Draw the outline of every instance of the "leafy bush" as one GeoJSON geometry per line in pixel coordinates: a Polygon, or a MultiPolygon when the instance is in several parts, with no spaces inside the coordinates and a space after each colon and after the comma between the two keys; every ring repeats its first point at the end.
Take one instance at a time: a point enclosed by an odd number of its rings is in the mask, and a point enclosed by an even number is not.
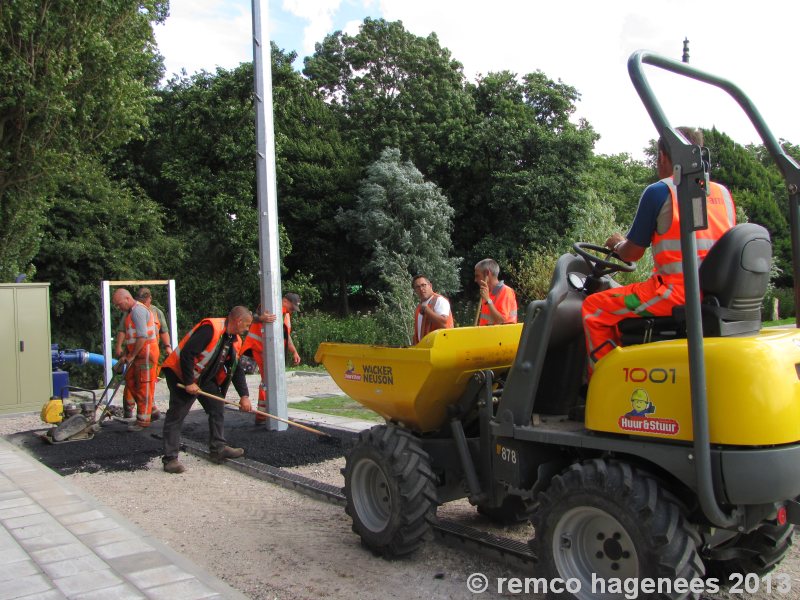
{"type": "MultiPolygon", "coordinates": [[[[303,364],[315,365],[314,356],[320,343],[328,342],[399,346],[406,344],[404,332],[386,325],[393,320],[381,312],[377,313],[357,314],[342,318],[315,311],[310,313],[303,313],[293,318],[293,329],[292,336],[301,358],[303,364]]],[[[411,321],[410,312],[406,320],[411,321]]]]}
{"type": "Polygon", "coordinates": [[[795,305],[794,290],[791,288],[774,288],[765,296],[764,307],[764,317],[770,320],[772,311],[772,302],[773,298],[777,298],[779,303],[779,318],[781,319],[793,317],[795,314],[795,305]]]}

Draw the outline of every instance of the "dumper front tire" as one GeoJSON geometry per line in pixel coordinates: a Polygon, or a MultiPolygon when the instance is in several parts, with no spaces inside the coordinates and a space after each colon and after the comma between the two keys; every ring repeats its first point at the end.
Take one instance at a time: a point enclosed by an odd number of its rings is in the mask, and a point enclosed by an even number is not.
{"type": "MultiPolygon", "coordinates": [[[[650,475],[624,462],[597,459],[573,465],[552,480],[550,486],[538,496],[531,520],[534,527],[534,539],[529,543],[539,559],[543,577],[548,580],[572,581],[572,594],[552,594],[548,597],[571,598],[586,600],[622,597],[621,595],[604,593],[600,585],[610,586],[614,581],[654,579],[664,578],[672,582],[682,579],[688,582],[703,579],[704,567],[697,550],[700,538],[696,529],[687,519],[680,503],[650,475]]],[[[662,593],[646,597],[661,600],[698,598],[698,594],[666,590],[662,593]]]]}
{"type": "Polygon", "coordinates": [[[437,503],[434,474],[431,470],[429,457],[412,434],[388,424],[374,427],[360,434],[358,442],[348,455],[344,472],[345,480],[346,511],[353,521],[353,531],[360,536],[363,544],[374,552],[387,558],[403,556],[416,550],[430,533],[437,503]]]}

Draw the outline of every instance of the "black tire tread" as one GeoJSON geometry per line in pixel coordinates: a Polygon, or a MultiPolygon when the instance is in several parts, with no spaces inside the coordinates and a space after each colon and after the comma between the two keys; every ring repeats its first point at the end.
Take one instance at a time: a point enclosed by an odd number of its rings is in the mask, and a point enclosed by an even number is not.
{"type": "MultiPolygon", "coordinates": [[[[666,577],[672,579],[681,578],[688,580],[704,577],[705,568],[697,550],[701,541],[699,534],[694,526],[688,522],[678,500],[660,485],[651,475],[624,462],[613,460],[593,459],[580,463],[574,463],[559,475],[555,476],[547,489],[540,493],[530,515],[534,530],[534,538],[528,543],[545,568],[554,571],[556,565],[547,558],[553,552],[547,546],[546,521],[551,511],[556,510],[568,495],[580,492],[596,493],[612,499],[620,506],[625,506],[641,526],[641,531],[646,532],[649,541],[645,550],[648,556],[640,557],[640,564],[651,564],[653,572],[641,573],[642,577],[666,577]]],[[[658,596],[659,600],[674,600],[693,597],[684,595],[680,596],[658,596]]],[[[545,575],[550,577],[563,576],[553,572],[545,575]]]]}
{"type": "MultiPolygon", "coordinates": [[[[346,513],[353,519],[352,530],[361,537],[362,543],[375,553],[386,558],[400,557],[411,553],[417,549],[430,534],[432,521],[435,517],[437,499],[434,475],[430,467],[430,459],[413,434],[390,424],[383,424],[361,432],[356,447],[369,446],[376,450],[389,471],[388,475],[398,483],[400,523],[379,545],[369,538],[374,536],[366,536],[352,502],[349,487],[349,478],[345,476],[346,513]]],[[[348,456],[348,464],[343,471],[346,476],[350,460],[348,456]]]]}

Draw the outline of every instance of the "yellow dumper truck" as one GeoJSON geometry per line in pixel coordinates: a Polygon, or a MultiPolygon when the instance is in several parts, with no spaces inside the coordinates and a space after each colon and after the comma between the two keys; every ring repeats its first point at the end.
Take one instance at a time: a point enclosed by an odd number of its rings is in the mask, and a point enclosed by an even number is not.
{"type": "Polygon", "coordinates": [[[669,317],[628,320],[620,324],[623,343],[600,360],[588,385],[580,306],[587,295],[617,285],[609,275],[632,267],[603,248],[581,243],[558,260],[547,297],[528,305],[523,325],[434,331],[413,348],[386,348],[322,343],[316,355],[347,394],[384,416],[387,422],[362,433],[344,468],[347,510],[364,545],[388,558],[412,552],[426,536],[438,504],[465,497],[491,518],[508,522],[530,517],[535,532],[530,544],[545,579],[565,583],[558,591],[579,599],[624,597],[598,585],[613,581],[637,581],[640,597],[695,598],[723,587],[786,589],[792,582],[768,574],[787,552],[800,515],[800,334],[797,329],[761,330],[760,308],[769,280],[771,244],[768,232],[757,224],[740,224],[720,238],[698,269],[694,231],[704,227],[708,164],[707,149],[687,144],[668,123],[643,74],[645,64],[722,88],[742,106],[786,179],[789,192],[795,282],[800,281],[800,167],[784,153],[747,97],[733,84],[683,64],[641,51],[629,58],[631,79],[673,158],[678,196],[687,303],[669,317]]]}

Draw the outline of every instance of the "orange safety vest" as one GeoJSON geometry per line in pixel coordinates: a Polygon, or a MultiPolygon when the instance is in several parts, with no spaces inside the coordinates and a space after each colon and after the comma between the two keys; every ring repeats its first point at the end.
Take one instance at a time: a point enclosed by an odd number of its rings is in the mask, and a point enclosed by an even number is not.
{"type": "MultiPolygon", "coordinates": [[[[673,215],[670,227],[664,234],[655,233],[652,240],[652,249],[654,264],[654,275],[660,276],[665,283],[683,282],[683,270],[680,240],[680,225],[677,190],[671,177],[660,180],[668,186],[670,191],[673,215]]],[[[710,194],[706,197],[708,228],[695,231],[698,261],[698,267],[714,244],[722,235],[736,224],[736,215],[735,206],[730,192],[722,185],[710,181],[709,189],[710,194]]]]}
{"type": "MultiPolygon", "coordinates": [[[[454,322],[452,314],[452,307],[450,312],[447,317],[446,323],[443,328],[434,324],[432,320],[428,317],[428,310],[422,318],[421,331],[419,333],[417,325],[423,303],[419,303],[415,310],[413,321],[413,327],[414,331],[413,338],[413,344],[415,345],[430,332],[442,328],[448,329],[454,327],[454,322]]],[[[435,305],[441,295],[433,292],[432,297],[425,303],[430,307],[435,305]]]]}
{"type": "MultiPolygon", "coordinates": [[[[490,293],[490,298],[498,311],[504,316],[504,324],[517,323],[517,304],[515,291],[501,282],[490,293]]],[[[481,311],[478,326],[484,326],[491,325],[491,315],[488,303],[482,302],[481,311]]]]}
{"type": "Polygon", "coordinates": [[[147,328],[144,336],[140,335],[142,332],[137,331],[132,316],[133,307],[128,312],[124,319],[125,337],[126,335],[125,343],[129,351],[133,349],[138,337],[145,337],[145,344],[151,344],[156,347],[151,349],[151,354],[157,358],[159,350],[157,333],[158,329],[156,325],[157,322],[152,312],[144,305],[137,301],[136,304],[142,306],[146,310],[148,315],[147,328]]]}
{"type": "MultiPolygon", "coordinates": [[[[191,331],[182,338],[177,347],[165,360],[162,367],[172,370],[180,381],[183,382],[183,376],[180,364],[180,354],[185,345],[198,328],[205,325],[211,325],[213,329],[212,338],[204,350],[194,358],[194,365],[195,381],[197,381],[213,357],[223,335],[226,329],[226,318],[207,318],[202,320],[193,327],[191,331]]],[[[239,356],[242,351],[242,342],[238,335],[234,337],[232,352],[234,359],[230,371],[221,368],[215,376],[215,380],[221,388],[229,381],[235,371],[239,356]]]]}
{"type": "MultiPolygon", "coordinates": [[[[263,353],[263,338],[264,334],[263,327],[263,323],[254,320],[250,327],[241,350],[241,354],[250,350],[255,353],[263,353]]],[[[283,326],[285,327],[284,348],[288,346],[288,337],[291,332],[291,322],[290,315],[287,310],[283,307],[283,326]]]]}

